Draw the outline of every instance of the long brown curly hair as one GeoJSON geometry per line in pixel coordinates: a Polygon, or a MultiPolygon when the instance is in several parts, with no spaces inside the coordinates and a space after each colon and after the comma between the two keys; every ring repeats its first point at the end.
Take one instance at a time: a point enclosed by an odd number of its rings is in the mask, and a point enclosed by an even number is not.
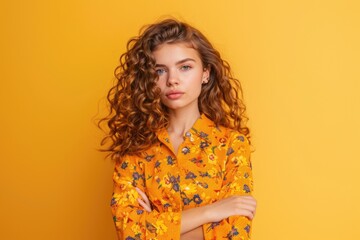
{"type": "Polygon", "coordinates": [[[250,131],[246,124],[247,118],[245,112],[242,89],[239,81],[232,76],[229,64],[221,58],[219,53],[201,32],[188,24],[174,19],[167,19],[147,26],[141,30],[139,36],[130,39],[127,45],[127,51],[120,58],[120,63],[115,70],[116,83],[110,90],[107,96],[110,106],[110,111],[107,117],[100,120],[99,125],[105,121],[108,127],[107,134],[101,143],[102,146],[110,144],[104,151],[109,152],[111,157],[116,160],[121,156],[139,154],[157,142],[157,132],[169,124],[168,108],[160,102],[160,90],[156,84],[158,76],[155,70],[155,60],[152,53],[160,44],[187,43],[197,50],[204,66],[210,69],[209,82],[203,86],[198,100],[200,113],[204,114],[216,124],[237,130],[249,138],[250,131]]]}

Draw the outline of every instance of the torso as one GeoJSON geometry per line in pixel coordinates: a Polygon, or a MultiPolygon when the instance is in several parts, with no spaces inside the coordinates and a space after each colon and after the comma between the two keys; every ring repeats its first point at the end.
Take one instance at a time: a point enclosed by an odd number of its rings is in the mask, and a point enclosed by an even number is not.
{"type": "Polygon", "coordinates": [[[225,173],[225,166],[231,145],[240,136],[238,132],[224,127],[216,127],[211,120],[205,118],[197,121],[192,128],[182,136],[178,137],[170,135],[165,129],[158,134],[159,143],[154,146],[146,152],[145,161],[141,160],[144,170],[145,188],[150,199],[156,206],[159,211],[165,211],[171,209],[175,210],[191,208],[208,204],[217,200],[223,185],[223,180],[225,173]]]}

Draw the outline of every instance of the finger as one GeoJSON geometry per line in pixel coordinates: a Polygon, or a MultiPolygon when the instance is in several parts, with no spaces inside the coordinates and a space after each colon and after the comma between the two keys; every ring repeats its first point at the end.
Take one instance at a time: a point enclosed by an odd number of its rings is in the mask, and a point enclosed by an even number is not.
{"type": "Polygon", "coordinates": [[[239,208],[237,209],[241,209],[242,206],[250,206],[255,209],[256,207],[256,202],[250,199],[236,198],[233,200],[233,204],[234,204],[239,208]]]}
{"type": "Polygon", "coordinates": [[[135,190],[136,188],[136,190],[142,198],[143,199],[139,199],[141,200],[139,203],[141,202],[143,205],[142,205],[146,211],[151,212],[151,205],[149,200],[147,196],[143,191],[136,187],[135,190]]]}
{"type": "Polygon", "coordinates": [[[254,197],[250,196],[240,196],[240,198],[245,200],[252,201],[256,202],[256,199],[254,197]]]}
{"type": "Polygon", "coordinates": [[[144,201],[148,200],[148,199],[145,193],[137,187],[135,188],[136,190],[142,198],[144,201]]]}
{"type": "Polygon", "coordinates": [[[243,199],[245,198],[241,199],[241,203],[242,203],[253,206],[255,207],[257,204],[256,200],[252,199],[243,199]]]}
{"type": "Polygon", "coordinates": [[[137,187],[135,187],[135,189],[138,193],[140,196],[144,198],[145,195],[146,197],[146,195],[142,190],[137,187]]]}
{"type": "Polygon", "coordinates": [[[254,218],[254,217],[253,213],[249,213],[249,214],[250,215],[246,216],[249,220],[253,220],[254,218]]]}
{"type": "Polygon", "coordinates": [[[139,198],[137,199],[139,204],[146,210],[144,211],[151,212],[151,207],[146,204],[142,199],[139,198]]]}
{"type": "Polygon", "coordinates": [[[254,201],[256,202],[256,200],[253,196],[249,195],[241,195],[240,198],[254,201]]]}
{"type": "Polygon", "coordinates": [[[250,196],[236,195],[232,196],[231,198],[244,200],[248,201],[252,201],[256,202],[256,199],[254,197],[250,196]]]}
{"type": "Polygon", "coordinates": [[[143,200],[139,198],[138,201],[141,206],[148,212],[151,212],[151,206],[147,205],[143,200]]]}
{"type": "Polygon", "coordinates": [[[255,199],[253,196],[249,195],[238,195],[239,197],[244,198],[251,199],[255,199]]]}
{"type": "Polygon", "coordinates": [[[149,207],[151,205],[149,200],[147,196],[143,191],[136,187],[137,192],[139,193],[143,200],[143,202],[144,200],[149,207]]]}
{"type": "Polygon", "coordinates": [[[249,211],[250,211],[251,215],[251,220],[255,217],[256,213],[256,208],[251,209],[251,208],[246,209],[249,211]]]}
{"type": "Polygon", "coordinates": [[[247,209],[240,209],[242,210],[235,211],[233,215],[238,216],[243,216],[249,218],[251,221],[254,217],[253,212],[247,209]]]}
{"type": "Polygon", "coordinates": [[[234,206],[236,207],[234,208],[238,209],[239,213],[240,212],[243,210],[254,212],[256,208],[254,206],[241,203],[234,206]]]}
{"type": "Polygon", "coordinates": [[[236,203],[238,204],[234,205],[234,211],[235,215],[239,215],[249,217],[251,220],[254,216],[254,212],[256,208],[254,206],[241,203],[236,203]]]}
{"type": "Polygon", "coordinates": [[[248,204],[255,206],[256,206],[257,202],[256,199],[250,196],[234,196],[235,201],[243,203],[248,204]]]}
{"type": "Polygon", "coordinates": [[[250,219],[251,221],[254,217],[253,212],[248,210],[243,210],[241,215],[246,217],[250,219]]]}

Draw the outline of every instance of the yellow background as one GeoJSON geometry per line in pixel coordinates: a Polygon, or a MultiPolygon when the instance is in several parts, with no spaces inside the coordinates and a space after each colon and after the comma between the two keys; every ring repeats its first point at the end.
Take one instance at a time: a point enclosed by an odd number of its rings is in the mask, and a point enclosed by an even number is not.
{"type": "Polygon", "coordinates": [[[137,34],[140,27],[164,16],[171,15],[187,21],[203,31],[231,64],[235,75],[242,81],[256,152],[252,155],[255,181],[255,196],[258,200],[258,208],[253,230],[253,240],[319,240],[360,239],[360,186],[360,126],[360,69],[360,6],[357,0],[304,0],[300,1],[278,0],[245,0],[199,1],[190,0],[116,1],[67,0],[57,1],[34,0],[30,1],[1,1],[0,20],[1,27],[0,144],[0,202],[0,239],[116,239],[109,207],[112,188],[112,163],[96,150],[102,134],[93,123],[104,111],[105,95],[113,79],[113,71],[128,39],[137,34]]]}

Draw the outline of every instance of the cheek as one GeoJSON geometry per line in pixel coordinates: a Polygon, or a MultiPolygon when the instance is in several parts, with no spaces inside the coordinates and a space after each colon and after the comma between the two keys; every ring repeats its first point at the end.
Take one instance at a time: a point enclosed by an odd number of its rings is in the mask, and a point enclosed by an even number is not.
{"type": "Polygon", "coordinates": [[[165,80],[164,82],[160,77],[156,82],[156,86],[162,90],[164,89],[166,82],[165,84],[165,80]]]}

